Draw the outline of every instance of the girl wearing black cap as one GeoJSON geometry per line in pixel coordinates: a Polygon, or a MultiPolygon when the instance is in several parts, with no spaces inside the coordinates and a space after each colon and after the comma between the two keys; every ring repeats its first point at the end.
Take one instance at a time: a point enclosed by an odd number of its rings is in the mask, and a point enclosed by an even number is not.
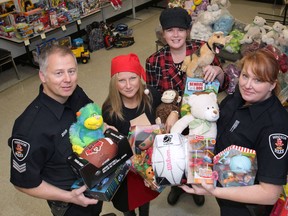
{"type": "MultiPolygon", "coordinates": [[[[190,35],[191,25],[191,17],[185,9],[178,7],[174,8],[170,8],[163,10],[159,18],[163,33],[163,37],[167,43],[164,47],[149,57],[146,61],[146,83],[155,88],[162,93],[166,90],[171,89],[178,91],[179,95],[182,96],[185,88],[185,84],[186,74],[180,70],[185,57],[191,55],[198,50],[206,42],[200,41],[189,41],[188,39],[190,35]]],[[[212,64],[204,67],[204,79],[207,81],[212,81],[217,78],[223,87],[224,79],[224,74],[222,69],[221,69],[219,60],[215,58],[212,64]]],[[[180,195],[184,192],[177,187],[172,187],[171,191],[168,197],[168,203],[172,205],[176,204],[180,195]]],[[[177,112],[171,112],[166,121],[166,131],[169,132],[173,124],[178,120],[178,116],[177,112]]],[[[194,200],[197,205],[204,205],[204,196],[193,196],[194,200]]]]}

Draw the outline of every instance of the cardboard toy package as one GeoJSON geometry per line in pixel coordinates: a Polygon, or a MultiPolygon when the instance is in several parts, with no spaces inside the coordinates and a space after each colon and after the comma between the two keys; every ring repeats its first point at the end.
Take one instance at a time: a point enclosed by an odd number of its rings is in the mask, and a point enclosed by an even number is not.
{"type": "Polygon", "coordinates": [[[118,166],[126,162],[133,154],[132,150],[128,141],[126,137],[122,134],[111,129],[107,129],[104,134],[105,138],[100,139],[93,142],[86,147],[79,157],[74,153],[67,158],[68,162],[71,166],[73,170],[78,176],[82,178],[85,184],[90,190],[96,185],[100,183],[105,178],[116,170],[118,166]]]}
{"type": "Polygon", "coordinates": [[[154,140],[156,135],[162,133],[162,125],[154,125],[139,125],[131,127],[129,138],[130,143],[134,154],[131,158],[131,164],[132,162],[131,170],[140,175],[144,180],[151,188],[151,189],[160,192],[164,189],[156,184],[152,167],[152,158],[153,146],[154,140]]]}
{"type": "Polygon", "coordinates": [[[187,150],[186,152],[187,139],[183,136],[177,133],[173,133],[169,134],[165,134],[157,135],[153,145],[152,164],[157,184],[162,186],[175,185],[179,185],[186,182],[186,166],[187,150]]]}
{"type": "Polygon", "coordinates": [[[218,180],[223,187],[236,186],[245,186],[254,184],[255,177],[257,170],[256,150],[254,150],[239,146],[231,145],[216,155],[213,159],[214,165],[214,169],[218,174],[218,180]]]}
{"type": "Polygon", "coordinates": [[[188,103],[187,103],[189,95],[199,92],[213,92],[217,94],[219,90],[220,84],[221,83],[217,80],[216,80],[212,82],[206,82],[201,78],[195,78],[187,77],[186,80],[185,88],[182,101],[181,108],[180,107],[181,112],[181,116],[183,116],[190,112],[190,107],[188,103]]]}
{"type": "Polygon", "coordinates": [[[205,137],[196,135],[193,135],[188,137],[187,151],[188,152],[187,163],[187,183],[194,184],[200,184],[204,179],[207,184],[213,184],[216,179],[217,181],[217,174],[213,169],[213,161],[214,153],[213,155],[214,148],[216,141],[215,139],[205,137]]]}
{"type": "MultiPolygon", "coordinates": [[[[84,193],[85,196],[99,200],[106,201],[111,201],[111,200],[123,181],[129,170],[129,166],[125,163],[121,165],[114,171],[114,172],[107,176],[99,183],[91,189],[87,189],[84,193]]],[[[79,180],[75,181],[71,188],[72,189],[76,189],[84,185],[84,183],[82,179],[77,179],[79,180]]]]}

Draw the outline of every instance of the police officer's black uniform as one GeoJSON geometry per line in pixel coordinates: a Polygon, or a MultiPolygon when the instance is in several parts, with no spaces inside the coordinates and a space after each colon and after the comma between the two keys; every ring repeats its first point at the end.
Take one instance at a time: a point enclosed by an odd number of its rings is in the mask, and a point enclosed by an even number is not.
{"type": "MultiPolygon", "coordinates": [[[[11,149],[11,176],[10,180],[13,185],[24,188],[33,188],[39,186],[43,180],[59,188],[70,191],[70,187],[76,179],[76,176],[66,161],[67,157],[72,153],[72,148],[69,139],[69,128],[72,123],[76,121],[76,112],[82,107],[88,103],[92,102],[80,87],[78,86],[65,104],[61,104],[44,94],[42,85],[41,84],[39,94],[36,98],[16,120],[13,128],[12,135],[8,142],[11,149]]],[[[47,201],[54,215],[61,215],[68,208],[65,215],[74,216],[95,216],[100,214],[103,203],[99,201],[97,205],[91,205],[84,207],[72,204],[68,204],[61,202],[55,202],[47,201]]]]}
{"type": "MultiPolygon", "coordinates": [[[[217,142],[215,150],[216,154],[232,144],[245,147],[256,150],[258,169],[256,177],[256,183],[260,181],[277,185],[285,185],[287,180],[288,160],[287,144],[288,136],[288,114],[275,95],[274,95],[262,102],[248,106],[244,106],[244,102],[238,88],[237,91],[232,95],[227,96],[220,105],[220,117],[217,124],[217,142]]],[[[221,208],[221,215],[224,216],[269,215],[269,208],[271,211],[271,206],[248,205],[221,199],[216,199],[221,208]]]]}

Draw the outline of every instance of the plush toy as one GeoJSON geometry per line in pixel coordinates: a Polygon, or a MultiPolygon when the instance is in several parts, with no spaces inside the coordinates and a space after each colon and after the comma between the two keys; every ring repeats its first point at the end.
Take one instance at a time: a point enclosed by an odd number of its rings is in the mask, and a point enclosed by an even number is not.
{"type": "Polygon", "coordinates": [[[244,36],[244,33],[240,31],[237,29],[233,30],[228,34],[233,37],[231,39],[228,43],[227,42],[224,49],[231,53],[239,53],[241,44],[240,45],[240,40],[242,40],[244,36]]]}
{"type": "Polygon", "coordinates": [[[102,114],[100,107],[96,104],[92,103],[89,103],[83,107],[76,113],[77,117],[77,121],[71,125],[70,130],[69,128],[70,142],[71,142],[73,151],[77,153],[77,154],[81,154],[84,148],[92,142],[104,137],[103,131],[104,125],[102,114]]]}
{"type": "Polygon", "coordinates": [[[183,9],[184,5],[184,0],[169,0],[168,7],[171,8],[178,7],[182,7],[183,9]]]}
{"type": "Polygon", "coordinates": [[[183,71],[185,71],[188,77],[192,77],[203,78],[202,67],[209,65],[212,63],[215,57],[215,54],[218,54],[222,48],[224,48],[226,42],[230,40],[232,36],[226,36],[225,38],[223,32],[214,32],[212,35],[204,45],[202,45],[200,49],[196,52],[189,56],[186,56],[183,62],[181,69],[183,71]]]}
{"type": "Polygon", "coordinates": [[[197,94],[195,93],[189,96],[188,100],[188,104],[190,105],[191,114],[188,114],[182,117],[173,125],[171,129],[171,133],[177,133],[181,134],[184,129],[189,125],[189,135],[200,135],[211,138],[216,138],[217,130],[216,122],[219,117],[219,108],[217,102],[217,97],[215,93],[211,92],[212,93],[205,93],[197,94]]]}
{"type": "Polygon", "coordinates": [[[202,24],[204,23],[197,21],[192,25],[192,28],[190,34],[191,39],[206,41],[208,41],[209,38],[212,34],[212,27],[209,23],[209,25],[202,24]]]}
{"type": "Polygon", "coordinates": [[[272,44],[279,45],[279,43],[278,39],[283,31],[284,30],[287,28],[279,22],[278,21],[273,24],[272,29],[262,36],[262,42],[266,43],[267,44],[272,44]]]}
{"type": "Polygon", "coordinates": [[[285,28],[287,29],[283,30],[278,39],[279,47],[281,51],[287,55],[288,55],[288,28],[285,28]]]}
{"type": "Polygon", "coordinates": [[[228,8],[231,4],[229,0],[211,0],[211,4],[216,4],[221,8],[228,8]]]}
{"type": "Polygon", "coordinates": [[[244,31],[246,32],[243,38],[240,42],[242,44],[248,43],[249,44],[256,40],[262,39],[261,38],[261,36],[265,34],[266,34],[266,29],[270,30],[271,28],[270,26],[264,25],[266,24],[266,20],[264,18],[257,16],[256,15],[252,23],[245,26],[244,31]]]}
{"type": "Polygon", "coordinates": [[[202,12],[198,14],[197,18],[193,24],[192,27],[190,35],[191,39],[195,39],[207,41],[208,39],[212,34],[213,33],[212,28],[213,24],[219,19],[221,15],[221,11],[217,4],[213,4],[215,5],[209,5],[207,6],[207,10],[202,12]]]}
{"type": "Polygon", "coordinates": [[[180,103],[181,99],[181,97],[176,90],[167,90],[163,92],[161,99],[162,103],[156,108],[156,123],[158,124],[165,123],[170,113],[174,110],[179,112],[179,106],[176,104],[180,103]]]}
{"type": "Polygon", "coordinates": [[[213,32],[222,31],[224,34],[226,36],[230,33],[234,24],[234,20],[233,16],[232,16],[229,14],[225,14],[223,15],[214,23],[213,28],[213,32]]]}

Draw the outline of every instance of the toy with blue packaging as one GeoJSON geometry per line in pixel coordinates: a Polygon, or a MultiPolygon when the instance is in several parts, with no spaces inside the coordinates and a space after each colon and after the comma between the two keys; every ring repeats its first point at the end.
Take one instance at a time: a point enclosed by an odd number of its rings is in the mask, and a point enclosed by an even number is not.
{"type": "Polygon", "coordinates": [[[242,186],[253,185],[255,180],[255,176],[257,171],[257,165],[256,152],[255,150],[246,148],[241,146],[231,145],[216,155],[213,159],[214,165],[213,169],[218,172],[218,180],[223,187],[238,186],[242,186]]]}

